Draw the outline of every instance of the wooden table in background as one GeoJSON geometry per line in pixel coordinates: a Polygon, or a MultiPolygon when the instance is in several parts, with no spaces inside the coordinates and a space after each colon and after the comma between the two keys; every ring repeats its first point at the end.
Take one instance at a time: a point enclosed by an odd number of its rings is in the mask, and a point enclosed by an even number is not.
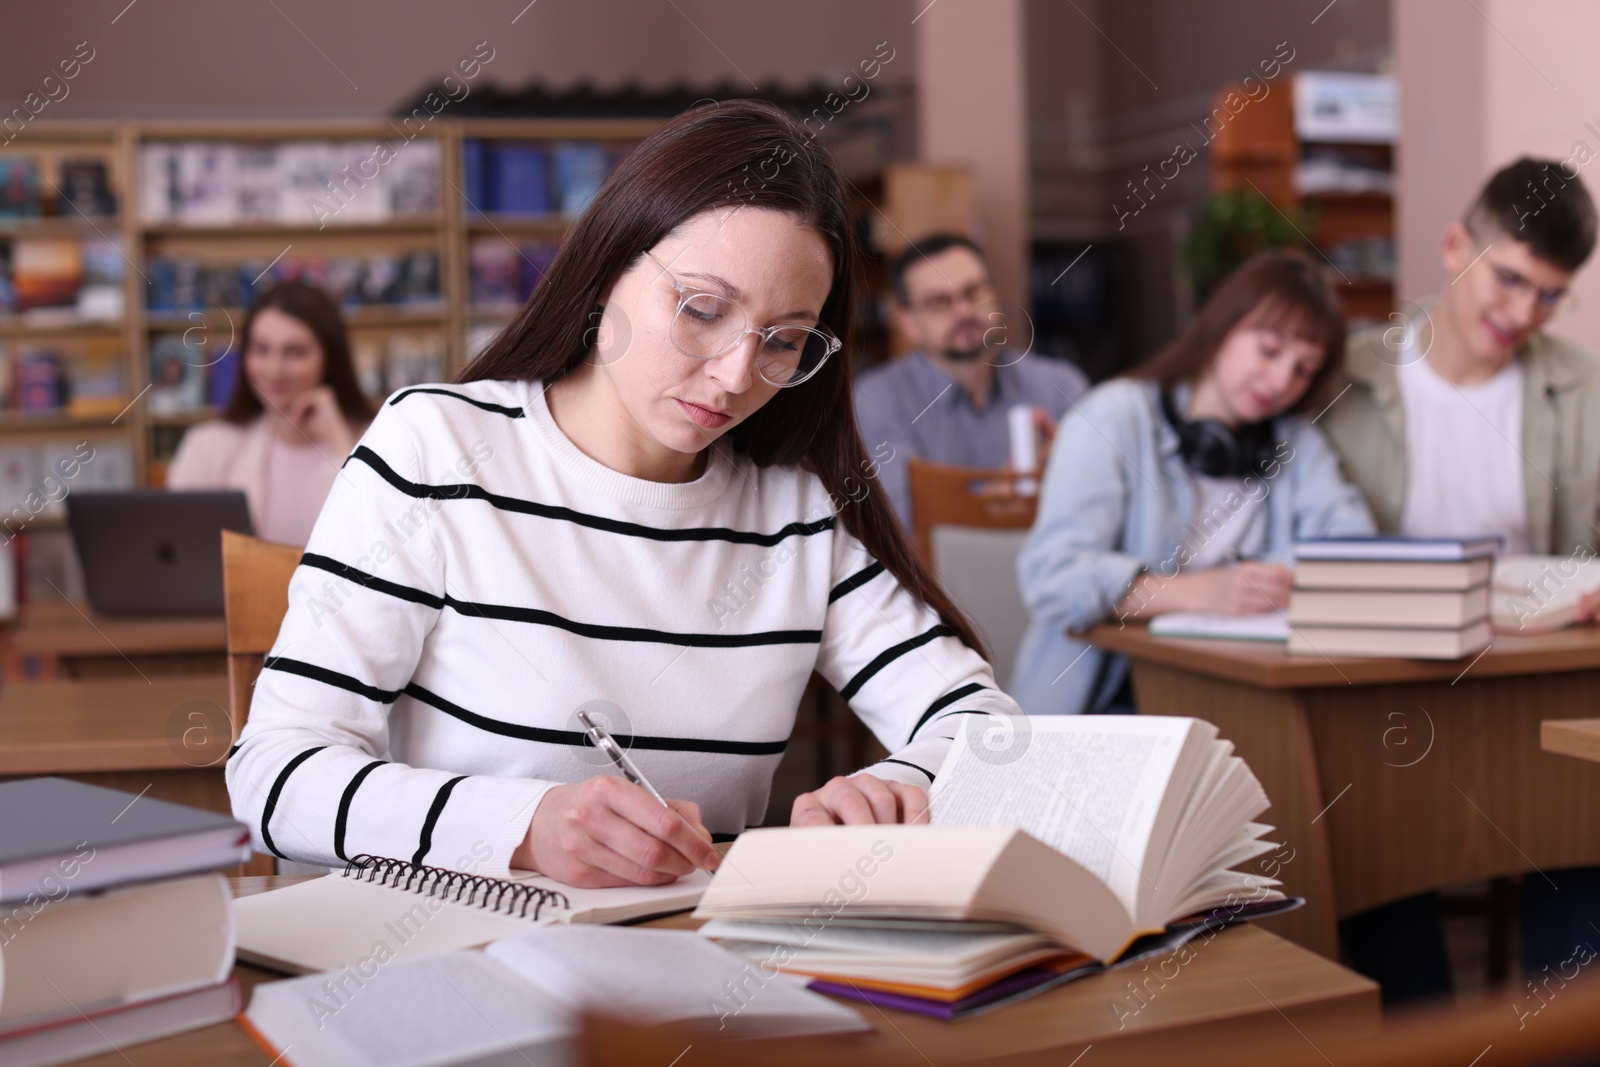
{"type": "Polygon", "coordinates": [[[1574,719],[1570,720],[1546,720],[1541,725],[1541,748],[1545,751],[1600,762],[1600,719],[1574,719]]]}
{"type": "Polygon", "coordinates": [[[234,739],[227,711],[227,676],[211,675],[156,676],[146,680],[100,679],[10,683],[0,693],[0,777],[57,775],[228,814],[230,809],[221,766],[234,739]]]}
{"type": "MultiPolygon", "coordinates": [[[[1057,1048],[1075,1054],[1087,1043],[1133,1047],[1144,1041],[1168,1043],[1188,1033],[1245,1038],[1296,1028],[1312,1041],[1377,1030],[1380,1017],[1376,984],[1261,929],[1245,926],[1225,931],[1195,949],[1195,958],[1164,983],[1148,980],[1145,1006],[1119,1030],[1114,1004],[1138,1007],[1125,985],[1133,974],[1122,972],[1083,979],[1011,1007],[953,1024],[915,1015],[857,1005],[876,1029],[874,1034],[827,1038],[785,1039],[784,1047],[813,1049],[819,1063],[841,1052],[874,1053],[874,1063],[922,1062],[915,1049],[928,1049],[940,1065],[999,1061],[1004,1056],[1057,1048]]],[[[128,1061],[184,1067],[266,1067],[272,1060],[235,1024],[221,1024],[132,1048],[128,1060],[116,1051],[80,1062],[87,1067],[127,1067],[128,1061]]],[[[233,879],[235,895],[243,896],[304,879],[305,875],[233,879]]],[[[281,976],[242,963],[234,968],[247,998],[255,985],[281,976]]],[[[648,925],[691,929],[699,923],[682,914],[648,925]]],[[[760,1063],[760,1042],[740,1042],[751,1063],[760,1063]]]]}
{"type": "Polygon", "coordinates": [[[1600,767],[1539,751],[1541,720],[1592,714],[1600,683],[1600,627],[1579,627],[1540,636],[1499,636],[1481,659],[1456,661],[1290,656],[1282,645],[1262,642],[1151,637],[1143,627],[1104,625],[1087,632],[1088,642],[1130,657],[1136,702],[1143,713],[1194,716],[1215,723],[1260,779],[1273,805],[1263,817],[1296,852],[1281,874],[1288,891],[1308,898],[1308,907],[1265,923],[1284,937],[1337,959],[1337,918],[1439,887],[1524,872],[1600,864],[1600,767]]]}
{"type": "Polygon", "coordinates": [[[115,677],[140,678],[145,676],[226,672],[224,620],[221,616],[106,616],[95,613],[86,603],[49,599],[24,605],[19,621],[6,632],[14,657],[40,661],[42,679],[60,675],[75,678],[115,677]]]}

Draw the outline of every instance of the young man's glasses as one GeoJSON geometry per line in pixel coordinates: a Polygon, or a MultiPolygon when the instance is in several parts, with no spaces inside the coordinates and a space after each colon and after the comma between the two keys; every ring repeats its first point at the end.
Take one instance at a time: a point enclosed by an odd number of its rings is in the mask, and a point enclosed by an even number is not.
{"type": "MultiPolygon", "coordinates": [[[[1541,314],[1552,314],[1570,307],[1575,303],[1575,298],[1567,287],[1539,287],[1530,279],[1517,270],[1497,263],[1486,255],[1482,255],[1493,279],[1499,294],[1507,299],[1519,300],[1531,294],[1534,298],[1535,305],[1541,314]]],[[[1482,246],[1477,236],[1468,229],[1475,243],[1487,253],[1487,246],[1482,246]]]]}
{"type": "Polygon", "coordinates": [[[683,285],[657,258],[646,252],[670,281],[679,298],[669,334],[674,344],[684,354],[697,359],[714,359],[734,349],[746,334],[755,333],[760,342],[754,366],[764,381],[782,388],[799,384],[815,374],[830,355],[842,348],[842,342],[828,332],[797,324],[781,324],[760,328],[752,327],[743,307],[728,297],[683,285]]]}

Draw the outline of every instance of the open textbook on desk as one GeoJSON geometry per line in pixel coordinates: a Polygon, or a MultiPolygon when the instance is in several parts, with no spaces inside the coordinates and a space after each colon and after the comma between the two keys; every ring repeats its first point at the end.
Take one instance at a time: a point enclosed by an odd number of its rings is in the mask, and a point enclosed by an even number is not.
{"type": "Polygon", "coordinates": [[[1253,821],[1270,803],[1256,778],[1208,722],[1161,716],[1072,716],[1001,719],[973,715],[935,779],[930,824],[751,830],[737,840],[694,914],[717,921],[704,930],[753,957],[764,951],[776,966],[831,982],[817,988],[866,985],[955,1008],[998,980],[1027,968],[1054,967],[1040,982],[1175,946],[1221,922],[1273,913],[1299,905],[1278,891],[1275,878],[1234,869],[1278,848],[1260,838],[1272,828],[1253,821]],[[885,937],[891,931],[939,934],[949,938],[941,950],[938,937],[885,937]]]}

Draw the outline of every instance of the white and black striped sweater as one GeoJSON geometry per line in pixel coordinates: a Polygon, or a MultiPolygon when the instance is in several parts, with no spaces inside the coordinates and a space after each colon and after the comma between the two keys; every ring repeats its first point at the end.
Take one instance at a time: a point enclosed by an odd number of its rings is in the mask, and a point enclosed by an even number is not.
{"type": "Polygon", "coordinates": [[[894,755],[869,769],[881,777],[927,786],[966,711],[1019,709],[996,689],[991,670],[838,525],[819,479],[791,468],[757,468],[718,444],[703,476],[689,483],[657,483],[620,474],[584,455],[555,425],[538,382],[481,382],[404,390],[390,398],[342,469],[290,584],[288,613],[257,685],[247,724],[226,769],[234,813],[253,828],[258,850],[329,866],[363,852],[453,868],[469,860],[488,872],[504,871],[546,789],[613,770],[582,738],[576,709],[598,699],[621,708],[620,742],[663,794],[696,801],[713,833],[728,836],[761,819],[807,677],[819,670],[894,755]]]}

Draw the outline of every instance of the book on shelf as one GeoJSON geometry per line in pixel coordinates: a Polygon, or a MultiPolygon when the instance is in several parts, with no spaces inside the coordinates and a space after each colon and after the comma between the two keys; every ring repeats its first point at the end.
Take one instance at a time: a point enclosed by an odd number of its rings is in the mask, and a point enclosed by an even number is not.
{"type": "Polygon", "coordinates": [[[81,245],[82,278],[76,296],[77,317],[86,320],[112,321],[122,318],[125,308],[123,281],[125,261],[119,238],[84,238],[81,245]]]}
{"type": "Polygon", "coordinates": [[[421,1067],[574,1062],[579,1017],[587,1011],[625,1017],[646,1025],[675,1024],[724,1038],[787,1037],[866,1032],[873,1028],[855,1010],[806,990],[802,982],[783,975],[756,974],[743,959],[688,931],[550,926],[499,939],[480,952],[445,952],[423,958],[393,959],[370,944],[366,961],[335,978],[319,975],[257,985],[241,1022],[271,1058],[283,1057],[298,1067],[383,1067],[402,1048],[406,1063],[421,1067]]]}
{"type": "Polygon", "coordinates": [[[491,145],[488,179],[488,205],[484,210],[510,215],[525,214],[544,214],[553,211],[554,204],[550,189],[547,152],[544,146],[535,142],[501,141],[491,145]]]}
{"type": "MultiPolygon", "coordinates": [[[[1047,960],[1083,974],[1156,948],[1173,949],[1209,925],[1275,913],[1300,903],[1276,890],[1276,879],[1234,869],[1278,847],[1261,839],[1271,828],[1253,821],[1269,804],[1256,778],[1209,723],[1177,717],[1072,716],[1014,717],[1003,728],[976,715],[976,726],[960,732],[933,782],[930,824],[749,830],[736,840],[695,912],[732,939],[770,944],[769,924],[798,925],[801,937],[819,921],[831,932],[827,952],[858,957],[834,972],[808,959],[799,969],[815,977],[898,984],[929,1003],[948,1005],[1047,960]],[[893,933],[922,932],[950,938],[943,949],[932,937],[919,944],[894,942],[893,933]],[[1015,942],[971,942],[974,932],[1017,935],[1015,942]],[[930,955],[952,965],[935,980],[930,955]],[[978,949],[977,958],[959,966],[961,953],[978,949]]],[[[781,952],[773,965],[790,966],[781,952]]]]}
{"type": "Polygon", "coordinates": [[[441,181],[441,148],[439,140],[419,138],[395,146],[392,158],[384,167],[387,175],[390,212],[396,216],[428,216],[438,213],[441,181]]]}
{"type": "Polygon", "coordinates": [[[72,308],[76,306],[78,292],[85,276],[81,242],[75,237],[18,237],[12,240],[11,270],[17,311],[44,308],[72,308]]]}
{"type": "Polygon", "coordinates": [[[569,218],[575,218],[582,214],[604,183],[610,168],[610,155],[605,145],[596,142],[566,141],[554,145],[553,159],[561,214],[569,218]]]}
{"type": "Polygon", "coordinates": [[[496,877],[360,854],[343,871],[238,900],[236,907],[240,958],[287,973],[309,973],[346,967],[369,955],[376,940],[394,941],[390,949],[398,957],[476,947],[542,924],[619,923],[693,908],[710,879],[698,871],[667,885],[590,889],[571,887],[532,872],[514,871],[496,877]]]}
{"type": "Polygon", "coordinates": [[[206,362],[210,361],[203,352],[191,348],[186,342],[184,334],[167,333],[156,336],[152,341],[149,353],[149,388],[145,399],[151,415],[172,415],[202,409],[206,399],[206,362]]]}
{"type": "Polygon", "coordinates": [[[390,217],[433,214],[437,209],[440,175],[438,142],[424,138],[395,147],[383,141],[346,141],[301,139],[274,143],[209,141],[149,142],[141,146],[141,219],[147,223],[223,226],[244,223],[322,227],[387,221],[390,217]]]}
{"type": "Polygon", "coordinates": [[[443,306],[438,254],[430,249],[354,256],[283,258],[277,262],[249,259],[236,263],[203,262],[189,257],[152,256],[145,262],[146,308],[152,312],[181,312],[248,308],[258,296],[280,282],[296,278],[321,288],[337,303],[345,307],[394,306],[433,310],[443,306]]]}
{"type": "Polygon", "coordinates": [[[14,394],[18,411],[32,413],[53,413],[62,410],[66,399],[66,385],[61,355],[55,348],[26,345],[16,350],[13,367],[15,382],[14,394]]]}
{"type": "Polygon", "coordinates": [[[31,156],[12,154],[0,155],[0,218],[31,218],[41,215],[39,171],[36,159],[31,156]]]}
{"type": "Polygon", "coordinates": [[[126,377],[127,362],[121,340],[114,338],[86,338],[76,343],[67,353],[67,388],[66,411],[71,416],[79,418],[113,418],[126,407],[129,398],[126,377]]]}
{"type": "Polygon", "coordinates": [[[112,192],[107,163],[102,159],[68,159],[61,160],[58,199],[58,214],[68,217],[85,216],[115,216],[117,209],[116,195],[112,192]]]}

